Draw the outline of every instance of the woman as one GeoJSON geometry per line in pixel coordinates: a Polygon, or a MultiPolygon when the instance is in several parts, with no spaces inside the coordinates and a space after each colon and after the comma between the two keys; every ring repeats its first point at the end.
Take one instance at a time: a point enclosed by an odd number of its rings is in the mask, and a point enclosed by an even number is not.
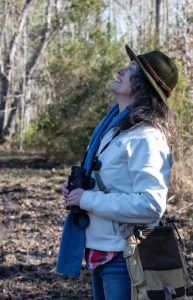
{"type": "Polygon", "coordinates": [[[130,281],[123,253],[126,243],[122,234],[123,224],[142,224],[154,226],[158,223],[165,210],[169,185],[169,181],[172,159],[169,144],[174,142],[176,133],[173,118],[167,106],[167,100],[178,79],[178,71],[176,65],[170,58],[160,51],[153,51],[136,56],[134,52],[126,44],[126,51],[131,60],[130,65],[117,71],[117,77],[112,83],[110,88],[116,98],[118,105],[118,114],[123,116],[111,129],[108,125],[107,131],[103,131],[103,136],[97,151],[97,155],[102,164],[99,175],[109,193],[102,192],[96,184],[93,190],[75,189],[69,193],[66,182],[64,190],[64,199],[67,207],[78,206],[82,209],[87,211],[91,222],[86,229],[86,251],[87,263],[92,269],[93,289],[94,299],[99,300],[126,300],[130,299],[130,281]]]}

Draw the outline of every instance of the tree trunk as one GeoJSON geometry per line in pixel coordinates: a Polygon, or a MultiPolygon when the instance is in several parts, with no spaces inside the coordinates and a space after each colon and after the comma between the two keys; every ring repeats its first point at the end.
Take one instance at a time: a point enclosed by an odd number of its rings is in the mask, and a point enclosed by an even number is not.
{"type": "Polygon", "coordinates": [[[5,112],[6,99],[8,87],[8,81],[6,77],[0,72],[0,142],[2,142],[4,140],[3,135],[3,131],[4,117],[5,115],[4,110],[5,112]]]}
{"type": "Polygon", "coordinates": [[[137,48],[140,49],[142,38],[142,8],[143,10],[142,5],[142,0],[140,0],[139,3],[139,16],[140,20],[138,28],[138,43],[137,48]]]}
{"type": "Polygon", "coordinates": [[[151,0],[150,16],[150,38],[152,38],[154,31],[154,21],[153,23],[154,19],[153,21],[154,15],[154,7],[153,3],[154,5],[154,0],[151,0]]]}
{"type": "MultiPolygon", "coordinates": [[[[25,69],[25,73],[19,84],[19,86],[13,97],[14,100],[12,110],[11,110],[7,119],[7,122],[5,126],[4,133],[7,136],[9,136],[12,123],[16,114],[17,108],[22,105],[21,104],[23,95],[24,87],[24,80],[25,82],[25,87],[27,87],[29,79],[33,72],[40,57],[41,57],[42,53],[45,48],[46,47],[49,33],[49,14],[50,0],[47,0],[45,4],[45,27],[39,45],[36,49],[30,61],[26,62],[25,69]]],[[[30,2],[30,0],[29,0],[25,2],[30,2]]],[[[24,23],[24,18],[22,20],[24,23]]]]}
{"type": "Polygon", "coordinates": [[[156,0],[155,5],[156,12],[155,25],[155,30],[156,36],[155,40],[157,45],[159,45],[160,39],[160,6],[161,0],[156,0]]]}
{"type": "MultiPolygon", "coordinates": [[[[6,106],[7,98],[9,90],[9,86],[13,62],[19,37],[22,33],[25,22],[25,18],[28,6],[30,4],[31,0],[26,0],[19,19],[20,20],[17,32],[15,33],[13,37],[9,40],[7,35],[10,34],[6,32],[6,18],[8,18],[8,6],[9,4],[6,0],[5,7],[5,12],[6,16],[4,25],[1,36],[0,45],[2,44],[2,40],[5,39],[7,42],[8,46],[6,53],[4,57],[2,55],[1,60],[1,70],[2,70],[0,78],[1,91],[0,102],[1,111],[0,122],[0,137],[9,134],[9,128],[8,124],[10,124],[10,116],[14,115],[10,109],[10,111],[8,119],[4,129],[3,129],[5,118],[6,106]]],[[[13,110],[14,112],[15,108],[15,103],[19,104],[17,103],[19,102],[14,100],[12,105],[14,105],[13,110]]],[[[22,91],[17,91],[18,94],[22,91]]]]}
{"type": "Polygon", "coordinates": [[[168,0],[166,0],[166,39],[168,42],[169,38],[169,5],[168,0]]]}

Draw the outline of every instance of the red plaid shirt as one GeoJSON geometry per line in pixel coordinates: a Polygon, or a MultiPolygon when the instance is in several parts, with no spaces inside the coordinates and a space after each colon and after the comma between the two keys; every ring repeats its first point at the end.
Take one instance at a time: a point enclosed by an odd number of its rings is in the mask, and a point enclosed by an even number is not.
{"type": "Polygon", "coordinates": [[[91,249],[86,248],[85,253],[85,257],[86,263],[89,269],[90,269],[94,270],[97,266],[105,264],[107,262],[108,262],[118,255],[118,252],[101,251],[97,250],[91,249]]]}

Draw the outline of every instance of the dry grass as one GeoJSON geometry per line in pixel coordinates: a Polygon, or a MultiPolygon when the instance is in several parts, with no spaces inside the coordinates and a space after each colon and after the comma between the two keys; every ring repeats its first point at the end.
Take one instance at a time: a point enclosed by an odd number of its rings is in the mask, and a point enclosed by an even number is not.
{"type": "Polygon", "coordinates": [[[192,156],[184,157],[184,160],[178,161],[174,163],[172,171],[171,180],[170,196],[172,197],[172,200],[178,210],[184,211],[186,207],[190,211],[188,212],[193,211],[193,154],[192,156]]]}

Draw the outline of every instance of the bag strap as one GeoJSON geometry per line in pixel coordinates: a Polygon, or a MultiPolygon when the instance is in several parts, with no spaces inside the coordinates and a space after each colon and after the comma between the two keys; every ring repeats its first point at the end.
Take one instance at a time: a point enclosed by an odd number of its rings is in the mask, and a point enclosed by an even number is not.
{"type": "MultiPolygon", "coordinates": [[[[94,172],[96,181],[100,191],[101,191],[107,194],[108,193],[110,192],[107,188],[102,180],[100,175],[99,172],[100,171],[95,170],[94,172]]],[[[117,136],[118,136],[121,131],[121,130],[122,129],[118,128],[113,135],[109,142],[105,145],[97,156],[98,157],[109,145],[113,139],[117,136]]]]}
{"type": "Polygon", "coordinates": [[[99,190],[105,193],[106,194],[110,192],[107,188],[102,180],[100,175],[98,171],[94,171],[95,177],[99,190]]]}
{"type": "Polygon", "coordinates": [[[117,136],[118,136],[121,131],[121,130],[122,129],[118,128],[113,135],[109,142],[105,145],[97,156],[101,154],[109,145],[113,139],[117,136]]]}

